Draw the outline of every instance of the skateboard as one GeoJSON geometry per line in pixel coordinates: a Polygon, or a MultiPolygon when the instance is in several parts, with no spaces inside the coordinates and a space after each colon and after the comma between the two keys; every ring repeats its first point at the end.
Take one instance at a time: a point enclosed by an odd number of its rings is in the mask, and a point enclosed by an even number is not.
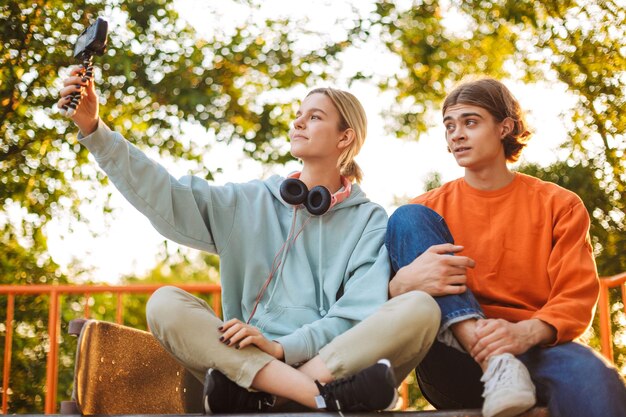
{"type": "Polygon", "coordinates": [[[176,361],[157,341],[150,333],[118,324],[94,320],[84,320],[80,319],[70,322],[70,334],[78,335],[78,340],[76,353],[72,401],[61,403],[61,414],[105,415],[120,414],[171,414],[202,413],[202,383],[176,361]]]}

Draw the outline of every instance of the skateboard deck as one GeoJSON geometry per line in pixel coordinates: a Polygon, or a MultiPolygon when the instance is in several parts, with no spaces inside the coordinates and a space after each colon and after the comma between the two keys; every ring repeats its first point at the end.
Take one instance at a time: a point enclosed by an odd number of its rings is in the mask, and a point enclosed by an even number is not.
{"type": "Polygon", "coordinates": [[[116,324],[94,320],[86,320],[81,327],[78,341],[75,365],[73,396],[77,410],[84,415],[139,414],[181,414],[202,412],[202,383],[178,363],[156,340],[151,333],[116,324]]]}

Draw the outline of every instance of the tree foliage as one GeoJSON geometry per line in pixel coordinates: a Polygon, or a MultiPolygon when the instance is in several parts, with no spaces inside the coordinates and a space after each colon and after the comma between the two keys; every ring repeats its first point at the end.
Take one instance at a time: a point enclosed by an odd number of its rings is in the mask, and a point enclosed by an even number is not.
{"type": "MultiPolygon", "coordinates": [[[[342,46],[331,44],[309,50],[295,49],[298,22],[278,21],[248,21],[232,33],[216,30],[213,37],[203,37],[179,18],[171,0],[133,2],[120,0],[69,1],[65,0],[28,1],[10,0],[0,5],[0,239],[3,249],[0,254],[0,282],[16,284],[41,283],[63,283],[69,280],[51,260],[47,250],[46,225],[53,219],[66,216],[86,223],[80,204],[98,198],[99,183],[107,181],[88,161],[87,152],[75,142],[76,128],[54,110],[62,77],[74,63],[71,54],[77,35],[99,15],[109,19],[109,42],[106,56],[96,58],[96,78],[101,97],[101,113],[106,121],[139,146],[159,154],[194,162],[193,173],[210,179],[217,168],[203,166],[208,140],[181,140],[186,124],[198,125],[206,135],[218,141],[245,141],[244,150],[250,157],[266,163],[282,163],[290,158],[281,138],[285,136],[293,110],[289,95],[267,95],[268,90],[286,91],[294,87],[308,85],[326,77],[325,69],[342,46]]],[[[10,413],[42,412],[47,330],[47,300],[43,297],[17,297],[11,380],[10,413]]],[[[62,330],[67,328],[68,320],[80,316],[84,303],[95,303],[94,317],[112,320],[110,305],[113,301],[104,296],[87,298],[69,297],[64,301],[62,330]]],[[[73,346],[61,332],[59,399],[69,399],[73,346]]],[[[140,327],[144,324],[142,299],[129,304],[129,324],[140,327]]],[[[0,298],[0,317],[6,317],[6,300],[0,298]]],[[[177,272],[189,273],[188,264],[177,272]]],[[[0,336],[6,333],[1,324],[0,336]]]]}
{"type": "MultiPolygon", "coordinates": [[[[86,222],[80,204],[97,199],[104,177],[88,161],[87,152],[75,143],[76,128],[53,110],[61,86],[59,74],[67,74],[72,61],[71,50],[78,33],[98,16],[108,16],[110,25],[109,48],[105,56],[97,58],[96,76],[104,120],[145,150],[168,157],[192,161],[191,173],[211,179],[217,168],[203,166],[211,141],[243,141],[246,155],[264,163],[282,163],[290,158],[281,142],[293,114],[290,91],[333,76],[345,48],[380,40],[402,65],[392,77],[378,78],[365,67],[353,79],[371,78],[383,90],[394,90],[398,102],[388,111],[388,129],[400,137],[417,138],[431,127],[445,94],[468,75],[483,74],[526,82],[542,80],[566,85],[575,102],[572,111],[563,114],[568,126],[567,159],[549,167],[527,166],[520,169],[578,192],[592,216],[592,234],[601,276],[626,271],[625,143],[626,115],[624,109],[626,85],[625,6],[621,0],[594,2],[587,0],[473,0],[461,2],[442,2],[433,0],[375,1],[372,13],[355,21],[348,42],[330,42],[321,34],[321,46],[305,51],[297,43],[302,34],[298,21],[250,19],[229,33],[217,26],[212,36],[202,36],[179,18],[171,0],[132,2],[124,0],[42,1],[9,0],[0,5],[0,244],[0,283],[63,283],[70,280],[51,260],[47,250],[46,223],[64,216],[86,222]],[[183,139],[189,124],[200,127],[203,138],[183,139]]],[[[16,303],[16,328],[10,413],[36,412],[42,410],[46,326],[47,308],[43,297],[25,297],[16,303]]],[[[113,321],[114,299],[103,297],[69,297],[64,300],[63,325],[80,314],[85,303],[93,304],[93,316],[113,321]]],[[[205,277],[206,269],[184,259],[163,261],[149,276],[162,282],[183,276],[193,280],[205,277]]],[[[71,374],[72,342],[61,345],[59,399],[68,399],[71,374]]],[[[127,324],[142,328],[144,299],[128,301],[127,324]]],[[[617,363],[625,363],[623,350],[616,349],[617,363]]],[[[5,317],[5,299],[0,298],[0,318],[5,317]]],[[[441,181],[434,173],[428,181],[431,186],[441,181]]],[[[201,261],[216,267],[214,257],[201,261]]]]}
{"type": "Polygon", "coordinates": [[[368,19],[372,22],[367,31],[376,26],[389,50],[401,57],[402,69],[393,77],[380,84],[381,89],[396,88],[402,105],[392,116],[399,136],[415,137],[429,128],[429,110],[439,110],[442,99],[452,86],[468,76],[486,75],[530,82],[540,80],[563,83],[575,99],[572,111],[563,115],[568,129],[568,140],[562,147],[570,152],[567,160],[545,170],[535,169],[535,173],[558,183],[566,182],[582,196],[594,221],[592,232],[595,241],[599,273],[606,276],[626,271],[626,200],[625,195],[626,173],[626,114],[623,110],[626,100],[626,5],[619,1],[570,0],[561,2],[552,1],[480,0],[453,3],[443,10],[441,2],[432,0],[416,1],[409,7],[401,7],[394,1],[376,1],[376,11],[368,19]]]}
{"type": "MultiPolygon", "coordinates": [[[[548,167],[524,166],[520,170],[563,186],[577,193],[583,199],[592,219],[591,232],[599,272],[602,277],[626,271],[626,157],[626,114],[623,110],[626,100],[626,4],[622,1],[569,0],[565,1],[495,0],[477,0],[458,2],[442,2],[434,0],[415,0],[411,2],[376,1],[376,10],[356,25],[354,31],[363,40],[371,34],[378,34],[387,47],[401,61],[401,69],[393,77],[379,81],[380,88],[397,90],[398,104],[388,114],[390,130],[400,137],[417,138],[428,130],[439,117],[442,100],[454,85],[469,77],[484,75],[529,83],[541,80],[565,85],[575,104],[570,112],[563,112],[568,138],[563,147],[569,157],[548,167]]],[[[611,292],[613,328],[622,334],[619,289],[611,292]]],[[[622,369],[626,363],[626,346],[617,346],[614,359],[622,369]]],[[[597,317],[591,334],[598,336],[597,317]]],[[[592,338],[589,343],[597,348],[599,343],[597,338],[592,338]]]]}
{"type": "Polygon", "coordinates": [[[0,155],[1,214],[13,209],[21,214],[2,224],[4,232],[23,239],[35,252],[45,254],[46,245],[30,238],[52,218],[68,211],[76,218],[81,219],[80,202],[95,193],[78,192],[73,184],[93,185],[95,177],[104,178],[87,164],[87,151],[75,143],[76,128],[53,110],[60,86],[59,70],[67,75],[67,67],[74,64],[70,52],[78,34],[99,15],[110,15],[109,46],[105,56],[97,58],[97,77],[104,120],[142,148],[151,148],[161,154],[196,162],[194,173],[211,179],[215,168],[202,165],[207,145],[203,140],[181,140],[185,122],[201,126],[209,137],[222,141],[243,140],[245,152],[251,157],[266,163],[282,163],[290,158],[280,138],[286,133],[293,109],[286,95],[267,95],[268,90],[285,90],[300,85],[309,85],[326,75],[324,69],[341,47],[333,45],[309,51],[294,52],[297,22],[276,21],[248,22],[231,35],[217,31],[213,39],[202,38],[179,18],[170,1],[154,0],[140,2],[108,1],[73,2],[62,0],[36,2],[12,0],[0,7],[0,155]]]}
{"type": "Polygon", "coordinates": [[[393,78],[380,83],[382,89],[397,88],[400,105],[392,114],[395,130],[399,136],[416,137],[430,126],[429,110],[438,112],[443,98],[452,86],[468,76],[483,75],[533,82],[540,79],[564,84],[576,100],[571,113],[565,114],[569,140],[563,147],[570,151],[569,164],[589,166],[592,173],[583,184],[589,184],[597,179],[597,185],[606,196],[587,201],[591,205],[597,199],[608,201],[602,208],[588,207],[591,213],[606,230],[595,228],[599,254],[608,260],[599,263],[600,274],[607,275],[625,271],[626,253],[617,249],[626,239],[626,209],[624,196],[626,179],[626,114],[622,111],[626,100],[626,56],[625,33],[626,7],[621,1],[594,2],[586,0],[550,1],[478,0],[448,4],[443,10],[441,2],[430,0],[416,1],[409,7],[401,7],[394,1],[379,1],[367,27],[368,34],[376,27],[387,47],[401,58],[402,68],[393,78]]]}
{"type": "Polygon", "coordinates": [[[438,110],[441,101],[454,85],[468,76],[486,75],[532,82],[540,79],[564,83],[576,101],[572,114],[567,114],[573,159],[594,158],[605,182],[604,187],[607,191],[623,194],[626,175],[625,148],[626,115],[622,110],[625,103],[626,68],[625,33],[625,5],[620,1],[571,0],[560,2],[553,1],[481,0],[458,2],[442,6],[442,2],[431,0],[415,1],[408,7],[401,7],[394,1],[377,1],[375,13],[367,17],[368,24],[358,23],[355,32],[366,26],[366,33],[379,33],[390,51],[399,56],[403,67],[395,76],[380,83],[380,88],[397,88],[400,105],[396,110],[393,128],[400,135],[415,136],[427,130],[429,119],[424,117],[428,110],[438,110]]]}

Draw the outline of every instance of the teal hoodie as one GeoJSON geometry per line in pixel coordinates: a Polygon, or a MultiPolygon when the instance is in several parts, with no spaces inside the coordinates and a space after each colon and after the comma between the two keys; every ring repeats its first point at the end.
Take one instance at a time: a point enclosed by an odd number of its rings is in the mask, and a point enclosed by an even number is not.
{"type": "Polygon", "coordinates": [[[181,244],[220,255],[223,312],[225,320],[235,318],[246,321],[252,311],[258,294],[270,272],[274,259],[288,237],[295,216],[294,235],[308,221],[293,243],[286,245],[279,259],[281,263],[260,302],[250,324],[260,329],[267,338],[281,343],[287,364],[297,364],[314,357],[322,347],[372,313],[387,300],[390,265],[384,242],[387,216],[383,208],[369,201],[358,185],[354,183],[350,196],[321,216],[311,216],[305,209],[287,204],[280,197],[279,188],[283,178],[274,176],[264,181],[257,180],[246,183],[215,186],[200,178],[191,176],[175,179],[160,165],[151,160],[101,121],[97,130],[87,137],[79,137],[80,143],[87,147],[113,183],[129,202],[145,215],[162,235],[181,244]]]}

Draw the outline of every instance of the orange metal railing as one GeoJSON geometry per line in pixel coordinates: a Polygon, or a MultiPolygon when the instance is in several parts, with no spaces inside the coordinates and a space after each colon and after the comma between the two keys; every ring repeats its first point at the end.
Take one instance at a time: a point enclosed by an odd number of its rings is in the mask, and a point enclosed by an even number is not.
{"type": "MultiPolygon", "coordinates": [[[[49,295],[48,333],[50,344],[47,356],[46,373],[46,387],[44,409],[45,414],[55,414],[57,410],[56,400],[58,373],[58,339],[60,331],[60,297],[64,295],[81,294],[88,300],[91,294],[102,293],[116,294],[117,299],[116,308],[116,323],[122,323],[123,317],[123,294],[150,294],[163,285],[155,284],[151,285],[133,285],[119,286],[97,285],[0,285],[0,295],[7,295],[7,309],[5,342],[2,383],[2,413],[7,415],[8,407],[8,398],[13,326],[15,295],[49,295]]],[[[176,284],[180,288],[193,293],[212,294],[213,308],[217,315],[221,315],[221,289],[219,285],[213,284],[176,284]]],[[[89,318],[90,313],[87,301],[84,308],[84,318],[89,318]]]]}
{"type": "MultiPolygon", "coordinates": [[[[151,284],[149,285],[129,285],[119,286],[97,285],[0,285],[0,295],[7,295],[7,310],[4,355],[2,378],[2,413],[7,415],[8,407],[8,396],[10,375],[15,295],[36,295],[47,294],[49,298],[48,330],[50,345],[47,357],[46,386],[44,413],[54,415],[57,411],[56,399],[58,374],[58,338],[60,331],[60,297],[64,295],[81,294],[88,300],[91,294],[102,293],[116,294],[116,323],[122,323],[123,317],[123,294],[150,294],[163,285],[151,284]]],[[[600,330],[601,352],[609,361],[613,362],[613,353],[609,298],[609,289],[620,286],[626,314],[626,272],[609,277],[600,279],[601,288],[598,306],[600,322],[600,330]]],[[[190,292],[213,295],[213,309],[219,316],[221,309],[220,286],[215,284],[175,284],[180,288],[190,292]]],[[[401,392],[403,400],[403,408],[406,408],[408,397],[408,384],[402,383],[401,392]]],[[[84,307],[84,317],[89,319],[90,313],[88,301],[84,307]]]]}
{"type": "Polygon", "coordinates": [[[609,277],[600,279],[600,294],[598,304],[598,308],[600,328],[601,354],[610,361],[613,362],[613,347],[610,309],[609,288],[621,287],[621,293],[624,312],[626,315],[626,272],[609,277]]]}

